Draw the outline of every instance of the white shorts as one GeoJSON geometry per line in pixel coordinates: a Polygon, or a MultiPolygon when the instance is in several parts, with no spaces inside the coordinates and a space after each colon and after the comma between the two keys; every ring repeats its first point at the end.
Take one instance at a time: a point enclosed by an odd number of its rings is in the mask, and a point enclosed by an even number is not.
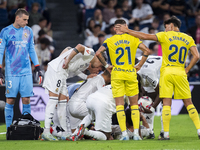
{"type": "Polygon", "coordinates": [[[67,76],[63,76],[65,75],[61,72],[58,72],[54,71],[54,69],[50,66],[48,65],[47,71],[46,71],[44,79],[43,86],[45,88],[45,92],[47,92],[47,90],[58,95],[61,93],[62,94],[68,96],[67,84],[66,83],[67,76]]]}
{"type": "Polygon", "coordinates": [[[88,115],[88,110],[86,106],[86,103],[85,102],[73,101],[73,99],[70,99],[68,103],[69,105],[69,114],[71,129],[75,129],[81,122],[83,118],[87,115],[88,115]]]}
{"type": "MultiPolygon", "coordinates": [[[[111,110],[110,112],[108,105],[103,101],[97,99],[97,97],[93,97],[96,95],[94,94],[92,95],[90,95],[87,99],[86,104],[89,112],[89,116],[90,115],[92,119],[95,119],[95,130],[106,132],[108,133],[112,131],[111,127],[112,119],[112,114],[113,114],[111,110]]],[[[101,99],[104,97],[100,97],[101,99]]]]}

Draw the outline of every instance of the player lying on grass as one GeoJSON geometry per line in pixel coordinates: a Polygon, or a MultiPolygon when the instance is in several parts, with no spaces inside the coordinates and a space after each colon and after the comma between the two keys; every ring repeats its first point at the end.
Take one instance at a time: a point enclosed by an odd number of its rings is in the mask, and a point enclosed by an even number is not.
{"type": "MultiPolygon", "coordinates": [[[[50,126],[54,113],[54,111],[57,104],[57,111],[61,127],[66,131],[67,130],[66,115],[67,108],[68,94],[66,83],[66,79],[77,75],[83,73],[81,72],[85,70],[88,68],[97,69],[98,73],[101,68],[101,64],[95,55],[95,54],[93,50],[94,49],[88,48],[80,44],[79,44],[74,48],[68,48],[64,49],[60,55],[60,56],[48,63],[48,67],[46,72],[44,81],[43,86],[48,93],[49,95],[49,99],[48,103],[46,107],[45,116],[45,126],[44,131],[42,135],[42,138],[46,140],[58,140],[50,134],[50,126]]],[[[86,74],[85,76],[85,80],[87,78],[86,74]]]]}
{"type": "MultiPolygon", "coordinates": [[[[104,87],[99,89],[99,90],[87,97],[86,103],[88,110],[88,114],[81,122],[78,128],[77,127],[78,132],[74,135],[67,139],[68,140],[76,141],[77,139],[82,137],[82,135],[85,135],[93,138],[97,140],[111,140],[114,138],[110,135],[119,132],[122,134],[119,124],[116,132],[116,126],[113,126],[113,132],[112,129],[112,115],[117,112],[116,111],[115,107],[116,109],[115,101],[112,94],[111,85],[108,85],[104,87]],[[84,127],[86,127],[90,125],[90,124],[94,119],[95,121],[95,130],[89,130],[84,127]]],[[[133,139],[134,133],[133,124],[131,118],[131,112],[129,108],[129,113],[127,110],[127,117],[126,115],[127,121],[127,131],[129,135],[129,138],[133,139]]],[[[145,126],[142,131],[142,136],[149,136],[149,134],[150,128],[143,115],[141,117],[141,121],[143,122],[143,126],[145,126]]],[[[121,135],[119,139],[121,139],[121,135]]]]}

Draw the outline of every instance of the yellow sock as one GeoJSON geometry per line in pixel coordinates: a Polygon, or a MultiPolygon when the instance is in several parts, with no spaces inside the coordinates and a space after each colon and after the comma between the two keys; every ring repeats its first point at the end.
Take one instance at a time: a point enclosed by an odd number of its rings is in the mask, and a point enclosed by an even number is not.
{"type": "Polygon", "coordinates": [[[117,107],[116,105],[116,110],[118,122],[120,127],[121,131],[122,132],[126,130],[126,118],[124,110],[124,106],[122,105],[118,105],[117,107]]]}
{"type": "Polygon", "coordinates": [[[171,107],[169,106],[163,106],[162,114],[163,124],[164,132],[169,132],[169,128],[171,117],[171,107]]]}
{"type": "Polygon", "coordinates": [[[193,122],[196,128],[196,129],[200,129],[200,125],[199,116],[197,111],[193,104],[187,106],[187,110],[191,119],[193,122]]]}
{"type": "Polygon", "coordinates": [[[131,117],[134,127],[134,129],[139,129],[140,117],[140,115],[138,105],[132,105],[131,108],[131,117]]]}

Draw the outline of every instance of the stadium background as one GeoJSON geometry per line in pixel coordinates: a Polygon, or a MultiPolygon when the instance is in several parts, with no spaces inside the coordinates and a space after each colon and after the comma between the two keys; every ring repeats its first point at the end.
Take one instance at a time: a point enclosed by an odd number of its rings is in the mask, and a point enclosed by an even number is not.
{"type": "MultiPolygon", "coordinates": [[[[86,27],[86,23],[88,18],[93,17],[94,12],[97,7],[91,9],[85,8],[83,4],[84,0],[43,0],[36,0],[34,1],[41,2],[46,2],[45,7],[39,9],[43,9],[43,12],[46,12],[46,15],[39,10],[42,15],[46,17],[47,21],[51,23],[51,27],[49,30],[48,35],[52,36],[53,41],[49,41],[52,43],[47,46],[53,46],[53,52],[50,59],[56,58],[65,47],[69,46],[73,47],[80,43],[84,44],[87,39],[84,33],[86,27]]],[[[0,30],[7,25],[13,21],[12,19],[14,13],[21,3],[25,4],[24,8],[31,10],[31,6],[28,6],[29,2],[34,0],[19,0],[19,3],[15,3],[15,6],[7,5],[5,9],[0,9],[0,30]]],[[[197,109],[200,113],[200,107],[199,94],[200,88],[199,67],[198,63],[189,74],[190,80],[190,85],[193,86],[192,93],[193,101],[197,109]]],[[[195,21],[194,17],[192,18],[187,15],[187,11],[188,7],[186,5],[183,15],[177,16],[181,19],[182,23],[181,31],[188,32],[191,27],[195,26],[195,21]]],[[[43,98],[42,93],[38,93],[32,100],[31,104],[37,112],[38,109],[40,114],[44,114],[44,110],[42,105],[46,105],[48,97],[43,98]]],[[[14,108],[15,114],[14,119],[20,115],[20,111],[19,104],[20,106],[19,94],[14,108]]],[[[0,85],[0,100],[5,100],[5,87],[0,85]]],[[[0,122],[4,122],[4,113],[1,109],[0,114],[0,122]]],[[[76,77],[67,81],[71,83],[78,81],[80,79],[76,77]]],[[[182,106],[179,113],[187,113],[186,108],[182,106]]],[[[120,7],[123,1],[124,0],[118,0],[116,7],[120,7]]],[[[144,0],[144,2],[151,5],[153,0],[144,0]]],[[[162,18],[153,15],[159,19],[160,19],[159,25],[162,25],[163,21],[162,18]]],[[[135,0],[132,0],[131,8],[135,8],[134,4],[135,0]]],[[[85,0],[85,1],[89,2],[89,1],[93,2],[97,0],[85,0]]],[[[104,33],[109,34],[108,28],[104,33]]],[[[34,87],[40,87],[39,85],[35,84],[34,87]]],[[[185,3],[189,2],[191,0],[185,0],[185,3]]],[[[3,0],[0,0],[0,5],[2,4],[3,0]]],[[[10,0],[10,2],[14,2],[14,0],[10,0]]],[[[102,0],[102,2],[106,2],[106,0],[102,0]]],[[[196,40],[196,44],[200,44],[196,40]]],[[[135,27],[132,24],[131,28],[135,27]]],[[[9,0],[6,1],[9,3],[9,0]]]]}

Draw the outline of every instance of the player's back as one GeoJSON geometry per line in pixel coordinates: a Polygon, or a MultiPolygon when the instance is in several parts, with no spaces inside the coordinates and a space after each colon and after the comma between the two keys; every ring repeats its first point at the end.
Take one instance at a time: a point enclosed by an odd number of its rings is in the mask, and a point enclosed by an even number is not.
{"type": "MultiPolygon", "coordinates": [[[[162,62],[162,57],[160,56],[148,56],[147,60],[146,61],[141,68],[137,73],[138,73],[141,79],[141,83],[145,90],[148,90],[150,92],[154,92],[154,90],[156,87],[159,81],[160,75],[160,70],[162,62]]],[[[142,59],[142,55],[141,57],[138,57],[138,60],[141,60],[142,59]]]]}
{"type": "Polygon", "coordinates": [[[160,32],[156,34],[158,38],[158,40],[161,44],[162,48],[163,59],[162,66],[162,70],[170,67],[172,72],[181,73],[184,71],[185,63],[190,47],[195,46],[196,46],[193,39],[191,37],[184,33],[172,31],[167,31],[169,32],[160,32]],[[183,70],[180,72],[178,71],[183,70]]]}
{"type": "Polygon", "coordinates": [[[114,79],[121,79],[128,80],[132,78],[135,74],[136,72],[134,68],[133,68],[135,64],[135,57],[137,49],[140,43],[141,43],[139,39],[127,34],[117,34],[109,38],[105,41],[104,42],[103,46],[105,46],[108,50],[111,62],[114,67],[112,72],[111,74],[111,78],[114,79]]]}
{"type": "Polygon", "coordinates": [[[83,101],[85,102],[87,98],[90,94],[95,92],[96,91],[100,88],[104,86],[105,84],[104,77],[103,79],[102,75],[98,75],[95,77],[87,79],[83,84],[82,82],[82,85],[76,90],[78,91],[75,91],[71,98],[71,100],[76,101],[83,101]]]}

